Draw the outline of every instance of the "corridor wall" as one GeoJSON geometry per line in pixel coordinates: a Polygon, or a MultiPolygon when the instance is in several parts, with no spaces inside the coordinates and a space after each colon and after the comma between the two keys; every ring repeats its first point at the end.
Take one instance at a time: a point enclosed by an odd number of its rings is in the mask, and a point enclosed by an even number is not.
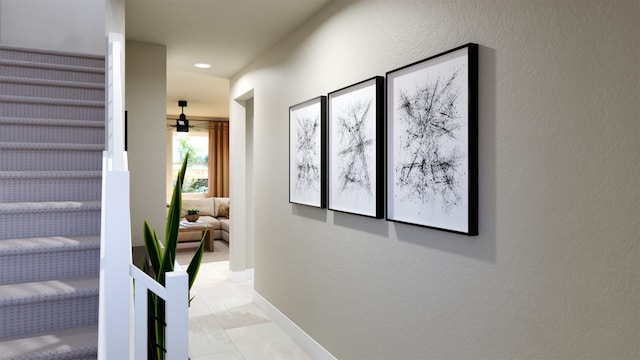
{"type": "MultiPolygon", "coordinates": [[[[253,160],[255,219],[255,290],[339,359],[367,359],[592,358],[628,359],[640,357],[640,276],[640,189],[638,185],[640,149],[640,5],[633,1],[596,2],[482,1],[334,1],[232,79],[231,98],[254,91],[253,160]],[[470,42],[480,43],[479,138],[479,236],[472,237],[288,203],[288,110],[295,104],[470,42]]],[[[234,144],[243,144],[243,124],[236,124],[231,111],[231,166],[244,167],[244,151],[235,151],[234,144]]]]}

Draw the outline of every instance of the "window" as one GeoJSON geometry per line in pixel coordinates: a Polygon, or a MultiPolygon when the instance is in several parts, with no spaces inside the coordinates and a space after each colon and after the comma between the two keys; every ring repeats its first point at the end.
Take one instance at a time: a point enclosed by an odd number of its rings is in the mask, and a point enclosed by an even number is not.
{"type": "Polygon", "coordinates": [[[166,193],[169,202],[184,155],[189,151],[190,157],[183,187],[183,195],[188,198],[221,197],[229,197],[229,125],[227,120],[205,120],[199,119],[190,121],[189,132],[176,132],[175,119],[168,118],[166,140],[167,145],[166,162],[166,193]]]}
{"type": "Polygon", "coordinates": [[[186,133],[173,131],[172,136],[172,185],[175,185],[178,173],[183,160],[187,152],[191,152],[183,186],[183,194],[206,194],[209,190],[209,171],[208,167],[209,149],[209,141],[207,132],[190,132],[186,133]]]}

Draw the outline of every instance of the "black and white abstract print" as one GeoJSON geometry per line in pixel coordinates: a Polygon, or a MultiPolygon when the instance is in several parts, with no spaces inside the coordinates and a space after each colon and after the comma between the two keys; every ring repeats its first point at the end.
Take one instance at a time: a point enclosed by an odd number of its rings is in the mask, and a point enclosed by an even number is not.
{"type": "Polygon", "coordinates": [[[302,114],[296,117],[297,128],[296,149],[296,163],[297,177],[296,185],[299,190],[315,189],[319,186],[320,176],[320,172],[319,153],[320,149],[317,136],[320,131],[320,121],[319,114],[302,114]]]}
{"type": "Polygon", "coordinates": [[[372,189],[372,175],[369,169],[372,165],[369,150],[375,144],[375,140],[367,132],[366,124],[373,99],[366,100],[357,100],[348,104],[342,113],[336,116],[336,130],[338,134],[338,151],[336,160],[338,163],[338,186],[337,191],[342,193],[361,192],[370,197],[373,196],[372,189]]]}
{"type": "Polygon", "coordinates": [[[290,108],[290,201],[313,206],[320,206],[322,202],[321,182],[322,170],[322,135],[321,104],[319,101],[290,108]]]}
{"type": "Polygon", "coordinates": [[[466,215],[468,211],[468,95],[467,87],[468,75],[467,58],[454,53],[406,74],[401,74],[394,78],[392,107],[388,110],[393,115],[393,162],[388,171],[393,180],[390,186],[393,216],[399,220],[463,231],[466,227],[466,215]]]}
{"type": "Polygon", "coordinates": [[[371,81],[346,93],[330,96],[329,101],[330,106],[329,125],[330,176],[329,205],[331,209],[344,211],[372,216],[376,215],[376,163],[376,81],[371,81]]]}
{"type": "Polygon", "coordinates": [[[395,168],[397,185],[402,191],[404,200],[414,199],[424,204],[436,204],[445,212],[449,212],[461,202],[460,176],[462,157],[459,146],[456,142],[461,125],[458,113],[457,101],[460,96],[460,88],[454,84],[460,70],[455,68],[452,73],[443,74],[439,73],[423,83],[417,84],[414,89],[403,89],[399,91],[397,101],[398,121],[402,123],[402,133],[398,136],[401,147],[401,153],[395,168]]]}

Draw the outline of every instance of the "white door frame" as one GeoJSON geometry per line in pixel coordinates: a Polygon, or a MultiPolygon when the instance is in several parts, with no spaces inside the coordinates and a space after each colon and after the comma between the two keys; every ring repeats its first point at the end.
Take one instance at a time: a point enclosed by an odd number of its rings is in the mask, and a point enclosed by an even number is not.
{"type": "Polygon", "coordinates": [[[253,89],[230,101],[230,217],[230,253],[229,257],[231,276],[231,281],[245,281],[253,278],[253,250],[253,184],[253,136],[247,136],[247,129],[252,135],[253,117],[251,113],[249,119],[247,115],[247,101],[254,97],[253,89]]]}

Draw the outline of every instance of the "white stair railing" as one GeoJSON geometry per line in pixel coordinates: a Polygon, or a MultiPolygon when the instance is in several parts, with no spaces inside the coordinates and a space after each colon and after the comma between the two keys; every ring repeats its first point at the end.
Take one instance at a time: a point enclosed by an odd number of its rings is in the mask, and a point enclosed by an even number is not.
{"type": "Polygon", "coordinates": [[[130,268],[131,275],[135,280],[135,359],[147,359],[148,353],[147,343],[148,329],[147,325],[148,319],[148,291],[151,291],[163,299],[166,305],[165,315],[166,323],[166,360],[187,360],[188,348],[188,276],[185,271],[177,270],[166,274],[165,288],[152,278],[132,264],[130,268]]]}
{"type": "Polygon", "coordinates": [[[166,360],[188,359],[188,274],[177,266],[174,271],[166,275],[166,287],[160,284],[133,265],[131,251],[129,192],[130,186],[126,152],[124,150],[124,120],[123,95],[124,81],[122,67],[124,61],[123,48],[123,39],[121,34],[110,33],[108,37],[106,126],[105,130],[106,146],[103,156],[100,274],[99,322],[98,359],[147,359],[147,328],[148,324],[147,291],[151,291],[163,298],[166,304],[166,360]],[[135,296],[133,292],[133,279],[135,283],[135,296]],[[132,328],[136,329],[132,338],[132,328]]]}

